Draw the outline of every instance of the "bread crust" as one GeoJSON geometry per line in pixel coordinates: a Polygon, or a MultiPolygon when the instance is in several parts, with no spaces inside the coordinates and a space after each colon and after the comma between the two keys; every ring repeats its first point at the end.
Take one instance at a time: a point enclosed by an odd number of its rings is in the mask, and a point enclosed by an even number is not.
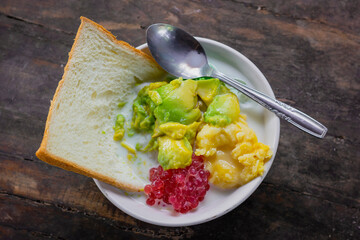
{"type": "Polygon", "coordinates": [[[66,159],[54,155],[47,151],[46,147],[48,140],[48,133],[49,127],[51,123],[51,118],[55,103],[56,100],[62,87],[68,71],[70,61],[71,61],[73,53],[76,47],[81,31],[84,26],[85,22],[89,23],[105,34],[106,36],[116,44],[120,45],[127,48],[137,54],[138,54],[147,59],[155,65],[160,71],[161,67],[155,62],[155,60],[146,54],[139,50],[134,48],[127,43],[122,41],[117,40],[115,36],[110,33],[110,32],[100,25],[96,23],[85,17],[80,17],[81,23],[76,35],[74,43],[69,54],[68,61],[64,69],[64,73],[62,78],[59,82],[52,101],[51,102],[49,111],[46,122],[43,139],[39,148],[36,153],[36,156],[41,160],[55,166],[96,179],[114,186],[121,189],[131,191],[142,191],[143,189],[132,185],[116,181],[115,179],[96,172],[90,169],[85,168],[74,163],[66,159]]]}

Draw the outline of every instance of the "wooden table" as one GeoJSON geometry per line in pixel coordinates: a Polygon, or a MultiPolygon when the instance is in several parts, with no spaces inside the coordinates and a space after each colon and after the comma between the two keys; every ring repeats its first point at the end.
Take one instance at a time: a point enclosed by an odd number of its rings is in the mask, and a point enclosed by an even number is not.
{"type": "Polygon", "coordinates": [[[218,0],[198,1],[61,1],[55,0],[41,1],[1,0],[0,8],[0,239],[157,239],[162,238],[183,239],[187,238],[212,239],[360,239],[360,96],[360,1],[323,0],[319,1],[272,1],[266,0],[222,1],[218,0]],[[103,25],[119,38],[136,46],[145,42],[145,28],[154,22],[165,22],[181,27],[197,36],[211,38],[235,48],[255,63],[268,79],[277,98],[302,110],[326,125],[330,129],[325,138],[320,140],[300,131],[282,121],[279,147],[273,167],[262,184],[252,196],[233,211],[213,221],[195,226],[176,228],[160,227],[145,223],[131,217],[116,208],[101,194],[92,179],[48,165],[36,158],[35,153],[41,141],[50,101],[61,76],[80,21],[81,14],[103,25]]]}

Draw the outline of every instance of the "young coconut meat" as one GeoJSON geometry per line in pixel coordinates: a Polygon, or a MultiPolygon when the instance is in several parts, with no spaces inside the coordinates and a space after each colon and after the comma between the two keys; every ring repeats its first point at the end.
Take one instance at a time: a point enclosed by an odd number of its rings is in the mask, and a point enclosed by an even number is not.
{"type": "Polygon", "coordinates": [[[258,142],[255,132],[247,125],[245,115],[240,114],[238,119],[234,122],[224,127],[220,127],[209,124],[204,125],[197,135],[196,140],[196,150],[195,154],[204,156],[206,168],[211,174],[209,181],[213,184],[221,188],[234,188],[245,184],[255,178],[262,175],[264,168],[264,163],[270,159],[272,155],[272,151],[268,146],[258,142]]]}

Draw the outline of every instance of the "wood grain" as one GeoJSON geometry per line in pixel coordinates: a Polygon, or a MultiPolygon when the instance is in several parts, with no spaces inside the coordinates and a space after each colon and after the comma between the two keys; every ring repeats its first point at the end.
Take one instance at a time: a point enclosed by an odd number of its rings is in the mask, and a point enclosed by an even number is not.
{"type": "Polygon", "coordinates": [[[360,177],[360,103],[360,10],[359,1],[215,1],[57,1],[53,0],[41,1],[3,0],[0,5],[0,239],[42,239],[184,239],[188,238],[209,239],[360,239],[360,197],[359,193],[360,177]],[[114,207],[100,192],[91,179],[47,165],[36,158],[34,154],[40,143],[50,102],[62,73],[79,24],[81,14],[105,26],[121,39],[135,46],[145,42],[145,30],[148,25],[157,22],[166,22],[183,28],[197,36],[210,38],[226,44],[241,52],[257,65],[267,78],[278,98],[313,116],[330,129],[324,140],[316,139],[282,122],[279,147],[273,167],[260,188],[243,204],[228,214],[213,221],[195,226],[180,228],[165,228],[144,223],[131,217],[114,207]]]}

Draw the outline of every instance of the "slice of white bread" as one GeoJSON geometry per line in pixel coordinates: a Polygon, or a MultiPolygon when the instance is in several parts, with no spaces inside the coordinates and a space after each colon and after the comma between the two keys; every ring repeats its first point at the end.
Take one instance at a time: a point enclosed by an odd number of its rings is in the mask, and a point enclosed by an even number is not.
{"type": "Polygon", "coordinates": [[[38,158],[50,164],[103,181],[122,189],[133,191],[141,191],[145,183],[133,173],[126,156],[117,156],[116,149],[120,146],[113,139],[116,108],[119,102],[126,101],[128,90],[140,81],[152,81],[161,79],[165,74],[164,70],[150,57],[142,52],[121,41],[117,41],[113,35],[101,26],[83,16],[65,68],[63,78],[59,83],[49,110],[44,136],[40,147],[36,153],[38,158]]]}

